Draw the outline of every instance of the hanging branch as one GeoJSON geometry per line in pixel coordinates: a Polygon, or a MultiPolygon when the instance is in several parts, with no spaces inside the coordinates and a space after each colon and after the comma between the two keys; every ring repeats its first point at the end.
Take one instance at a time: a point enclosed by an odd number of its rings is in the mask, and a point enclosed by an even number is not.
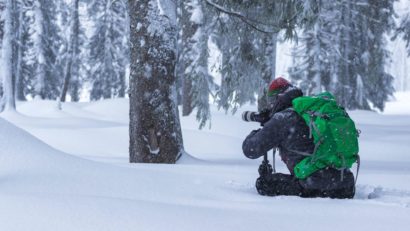
{"type": "Polygon", "coordinates": [[[267,34],[274,33],[279,33],[280,29],[280,27],[271,25],[271,26],[276,28],[275,29],[274,31],[265,30],[260,28],[256,25],[253,23],[268,25],[265,23],[263,23],[253,19],[250,19],[238,12],[230,11],[223,7],[215,3],[210,0],[206,0],[206,3],[211,6],[222,12],[227,14],[238,18],[243,22],[251,27],[256,30],[263,33],[269,33],[267,34]]]}

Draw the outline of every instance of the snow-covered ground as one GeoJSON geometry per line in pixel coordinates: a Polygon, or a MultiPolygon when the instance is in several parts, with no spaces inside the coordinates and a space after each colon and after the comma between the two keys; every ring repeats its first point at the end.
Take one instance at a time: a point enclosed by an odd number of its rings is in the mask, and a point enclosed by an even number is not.
{"type": "MultiPolygon", "coordinates": [[[[260,160],[248,160],[241,153],[241,142],[250,130],[257,128],[258,124],[242,122],[239,114],[244,110],[255,110],[251,105],[243,108],[234,116],[213,110],[212,129],[199,130],[194,117],[182,118],[183,133],[186,150],[192,156],[185,156],[177,165],[145,164],[128,164],[128,100],[109,100],[91,103],[64,103],[62,111],[57,110],[56,103],[51,101],[32,101],[18,104],[18,114],[1,114],[0,123],[0,231],[62,231],[193,230],[281,230],[409,230],[410,212],[410,110],[410,93],[400,93],[395,96],[398,101],[389,103],[384,114],[360,111],[354,111],[350,113],[357,122],[361,131],[360,144],[362,161],[358,183],[357,195],[354,200],[305,199],[294,197],[263,197],[258,195],[253,186],[260,160]]],[[[284,165],[277,159],[276,166],[279,171],[286,172],[284,165]]]]}

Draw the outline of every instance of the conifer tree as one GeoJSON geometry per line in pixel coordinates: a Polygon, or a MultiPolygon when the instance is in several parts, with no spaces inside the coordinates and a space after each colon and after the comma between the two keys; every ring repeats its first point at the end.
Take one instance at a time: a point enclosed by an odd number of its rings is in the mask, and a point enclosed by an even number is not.
{"type": "Polygon", "coordinates": [[[95,24],[95,31],[90,40],[89,46],[90,52],[90,63],[91,69],[90,73],[92,85],[90,96],[92,100],[98,100],[102,98],[124,97],[126,88],[126,70],[129,60],[128,36],[129,32],[128,25],[127,4],[125,0],[112,1],[110,0],[104,0],[100,1],[95,1],[89,6],[88,10],[95,24]]]}
{"type": "Polygon", "coordinates": [[[313,28],[309,28],[304,31],[301,49],[295,53],[297,62],[291,70],[291,76],[308,95],[317,93],[326,90],[332,92],[343,106],[350,109],[371,109],[371,104],[376,108],[383,110],[384,104],[393,92],[392,81],[392,76],[386,73],[385,66],[389,59],[389,55],[386,48],[385,34],[393,29],[392,17],[394,13],[392,1],[374,1],[362,0],[358,1],[346,0],[339,0],[331,3],[324,1],[320,2],[318,17],[313,28]]]}
{"type": "Polygon", "coordinates": [[[200,122],[200,127],[204,126],[206,121],[210,118],[209,97],[210,94],[214,85],[213,80],[208,71],[208,60],[209,56],[208,47],[208,36],[210,32],[210,26],[209,13],[206,5],[203,1],[195,0],[190,0],[188,1],[180,1],[180,16],[179,20],[181,31],[180,45],[182,48],[179,55],[180,78],[182,78],[183,93],[182,98],[182,113],[184,116],[188,115],[192,112],[193,108],[197,108],[197,118],[200,122]]]}
{"type": "Polygon", "coordinates": [[[39,96],[44,99],[55,99],[59,98],[61,92],[60,89],[62,85],[62,80],[60,77],[63,73],[63,67],[60,65],[56,65],[58,60],[59,52],[62,45],[62,34],[61,29],[57,23],[58,22],[57,18],[59,14],[57,6],[58,2],[47,0],[34,1],[34,32],[33,37],[34,61],[36,66],[34,88],[35,96],[39,96]]]}
{"type": "Polygon", "coordinates": [[[400,36],[401,34],[404,40],[405,40],[408,53],[408,56],[410,56],[410,13],[407,13],[402,19],[398,28],[397,27],[396,37],[399,33],[400,36]]]}
{"type": "Polygon", "coordinates": [[[60,98],[61,102],[65,102],[68,89],[71,84],[72,87],[73,96],[73,101],[79,101],[78,95],[79,87],[78,80],[79,82],[79,67],[80,63],[79,59],[80,53],[80,43],[79,39],[80,33],[80,27],[79,4],[79,0],[73,0],[69,8],[70,9],[70,16],[71,18],[68,30],[70,31],[69,39],[66,52],[65,59],[66,65],[64,71],[64,77],[62,89],[60,98]]]}
{"type": "Polygon", "coordinates": [[[226,110],[232,108],[234,112],[240,106],[248,102],[256,102],[255,96],[258,95],[258,106],[260,110],[267,106],[266,95],[266,87],[275,76],[275,72],[276,54],[275,49],[279,33],[283,34],[283,38],[288,39],[295,38],[296,30],[296,26],[309,26],[315,19],[317,12],[317,4],[315,0],[297,1],[276,1],[272,2],[250,1],[218,1],[206,0],[207,4],[211,6],[217,13],[221,17],[216,17],[215,35],[214,40],[222,54],[221,72],[222,76],[221,85],[216,94],[218,105],[226,110]]]}

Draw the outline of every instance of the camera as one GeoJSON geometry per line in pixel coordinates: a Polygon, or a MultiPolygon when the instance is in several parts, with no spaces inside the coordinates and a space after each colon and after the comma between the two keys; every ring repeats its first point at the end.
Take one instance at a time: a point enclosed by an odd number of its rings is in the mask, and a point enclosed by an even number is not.
{"type": "Polygon", "coordinates": [[[258,113],[258,112],[247,111],[243,112],[242,117],[243,120],[247,122],[258,122],[262,124],[262,125],[268,121],[269,121],[270,117],[270,110],[266,109],[258,113]]]}

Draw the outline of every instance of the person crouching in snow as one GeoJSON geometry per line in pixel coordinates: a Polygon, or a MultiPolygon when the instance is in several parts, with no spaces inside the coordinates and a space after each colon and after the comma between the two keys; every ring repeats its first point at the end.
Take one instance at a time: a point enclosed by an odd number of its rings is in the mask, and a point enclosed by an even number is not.
{"type": "Polygon", "coordinates": [[[329,166],[319,169],[303,179],[296,177],[294,172],[295,166],[306,158],[304,154],[314,153],[315,149],[315,145],[314,140],[311,134],[311,128],[299,114],[294,110],[292,102],[295,99],[303,96],[302,91],[283,78],[279,77],[272,81],[269,87],[268,96],[270,100],[270,115],[261,129],[255,130],[250,133],[243,142],[243,152],[246,157],[252,159],[258,158],[266,154],[271,149],[278,149],[280,157],[290,171],[290,174],[276,173],[272,173],[271,169],[264,164],[259,167],[259,173],[260,177],[256,180],[256,188],[259,194],[269,196],[290,195],[304,197],[353,198],[355,193],[355,180],[351,171],[347,168],[342,170],[329,166]]]}

